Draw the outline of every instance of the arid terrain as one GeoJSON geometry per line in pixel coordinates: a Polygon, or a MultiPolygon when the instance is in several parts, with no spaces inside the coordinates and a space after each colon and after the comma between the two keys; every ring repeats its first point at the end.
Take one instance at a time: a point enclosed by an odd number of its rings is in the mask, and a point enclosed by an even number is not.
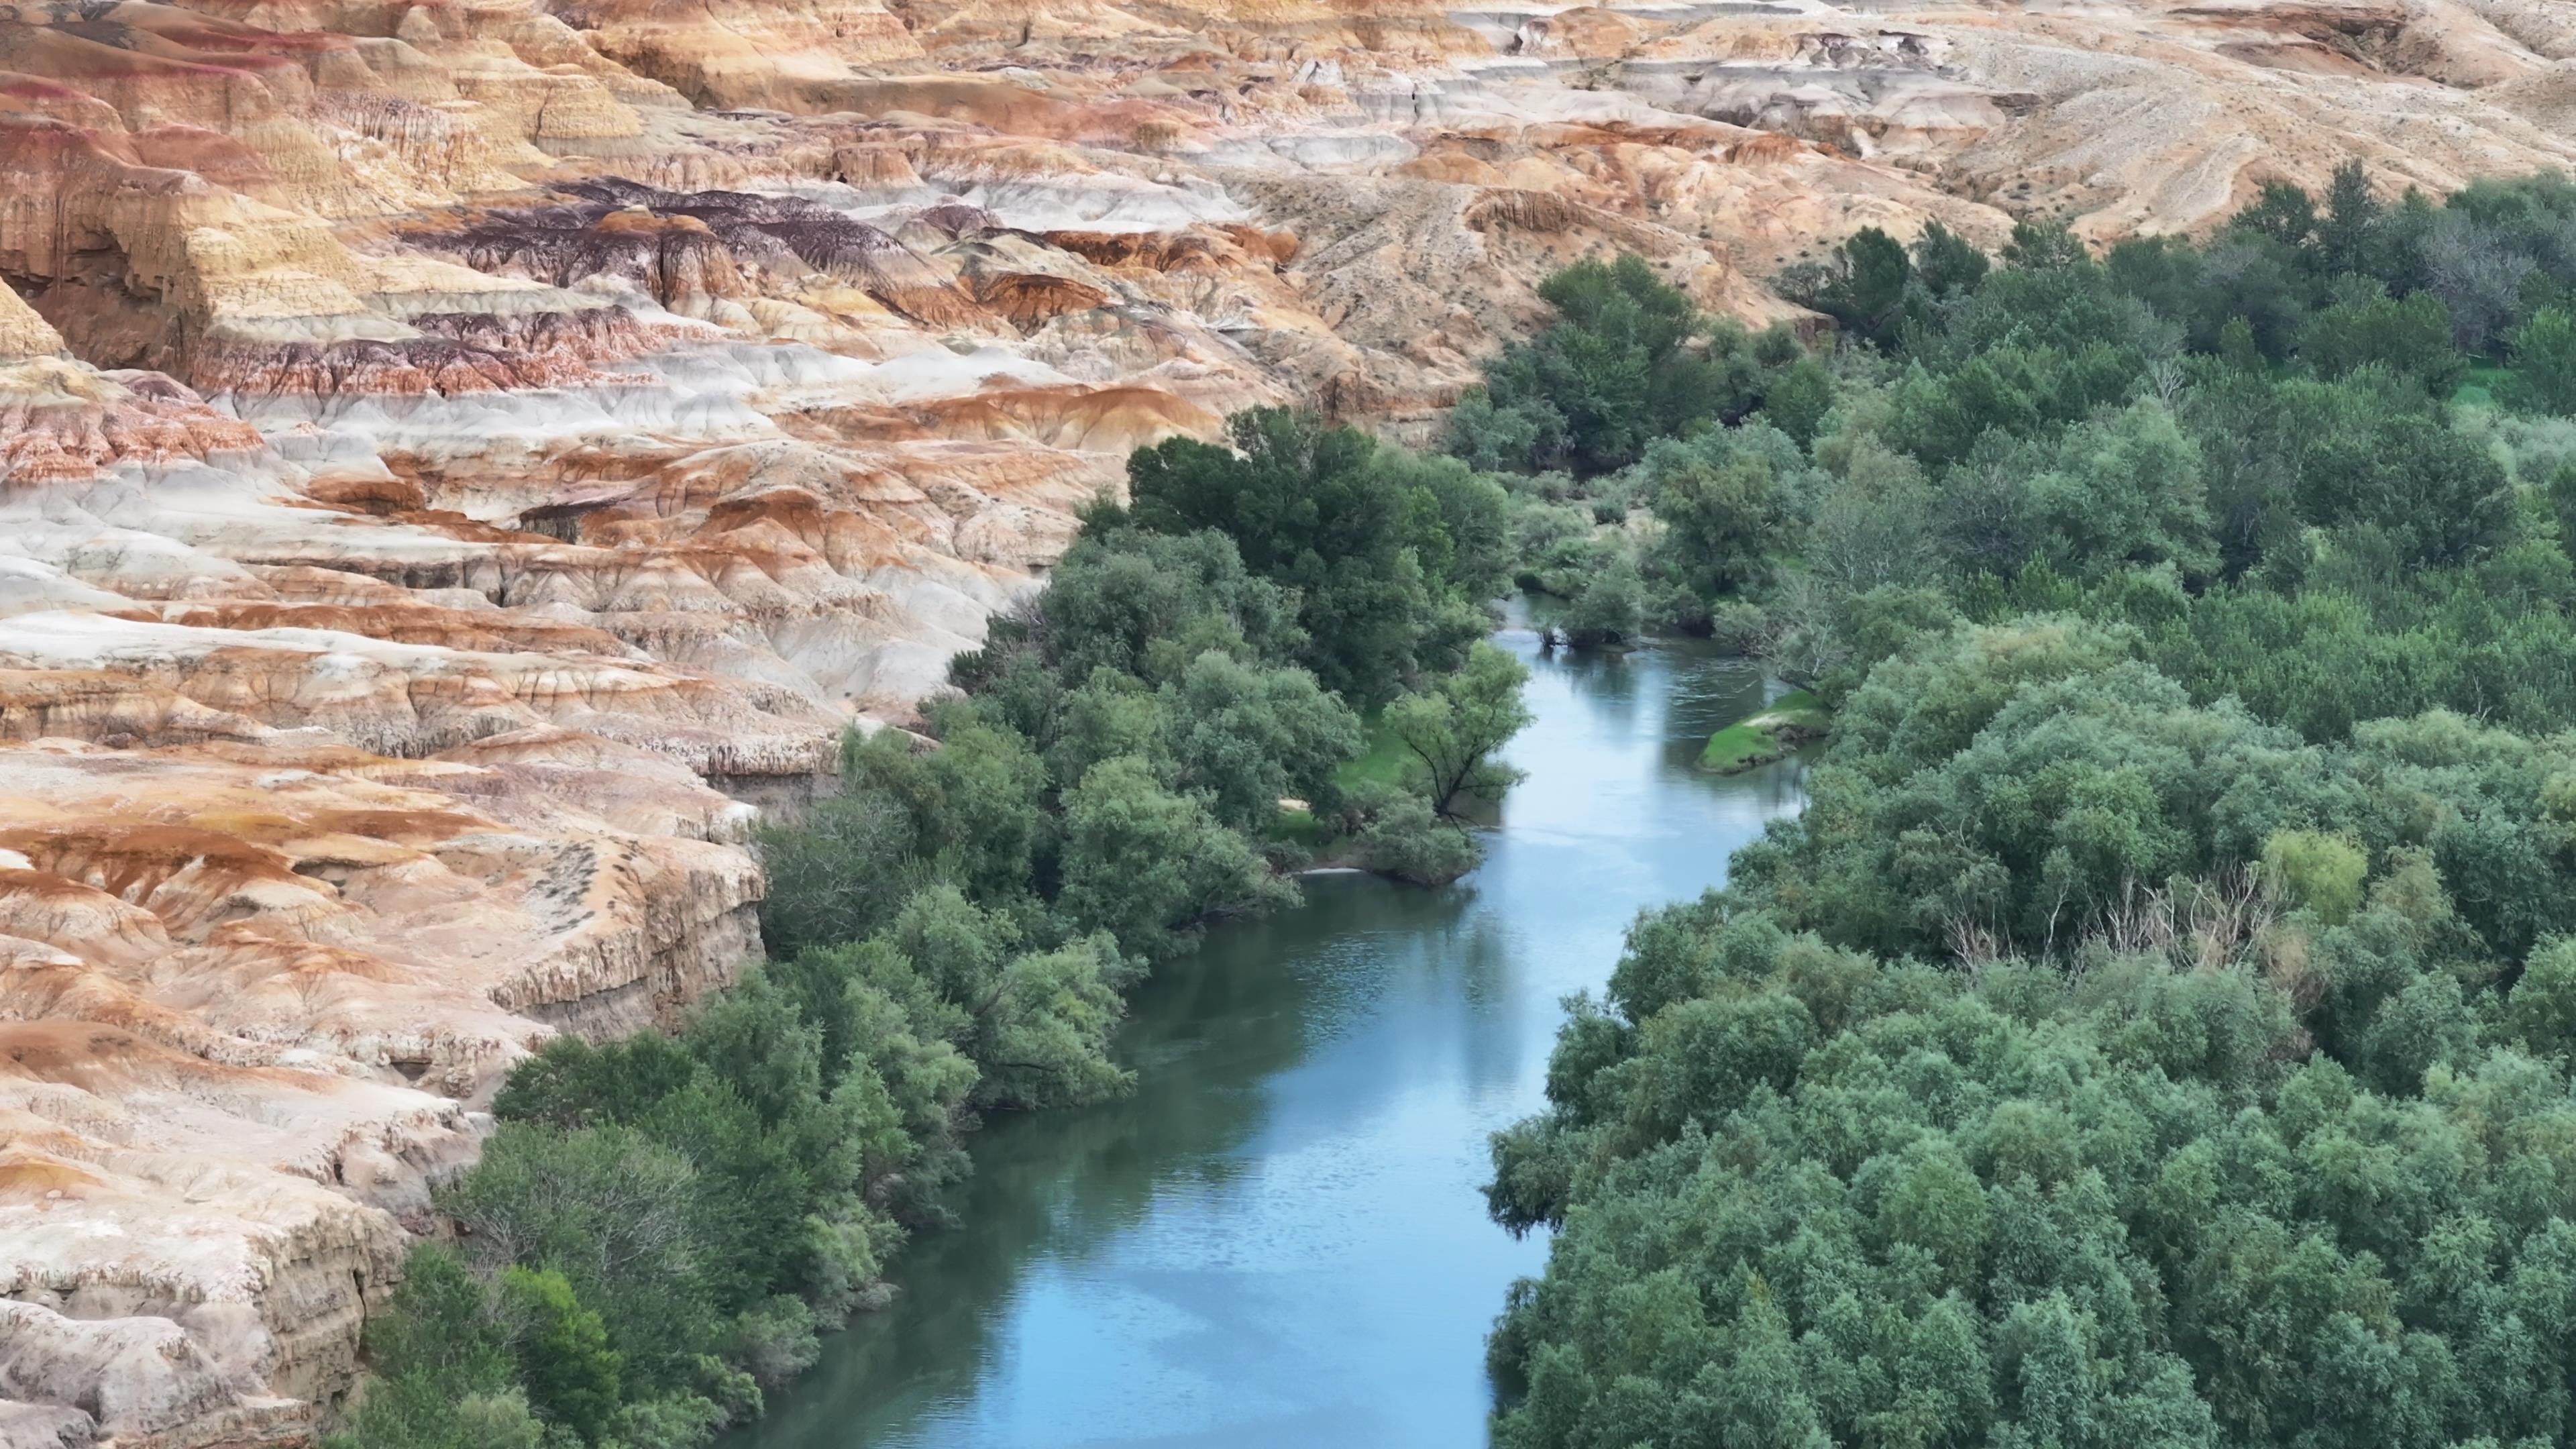
{"type": "Polygon", "coordinates": [[[1932,217],[1992,248],[2019,216],[2063,217],[2090,239],[2205,229],[2275,178],[2316,186],[2351,156],[2388,192],[2576,163],[2576,0],[2281,0],[1927,7],[1750,0],[1446,11],[1389,0],[814,0],[57,0],[0,7],[0,1191],[0,1445],[233,1445],[306,1440],[355,1381],[359,1330],[507,1065],[556,1031],[611,1033],[666,1019],[758,955],[752,824],[823,786],[845,727],[901,723],[993,612],[1033,586],[1132,447],[1282,401],[1425,442],[1480,360],[1541,315],[1533,283],[1578,255],[1637,251],[1710,310],[1758,322],[1792,315],[1763,279],[1867,224],[1910,236],[1932,217]]]}

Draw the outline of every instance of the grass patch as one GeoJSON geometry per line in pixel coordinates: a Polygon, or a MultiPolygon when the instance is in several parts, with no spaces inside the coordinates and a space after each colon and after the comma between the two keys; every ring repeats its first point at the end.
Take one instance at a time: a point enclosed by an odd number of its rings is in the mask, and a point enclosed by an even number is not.
{"type": "Polygon", "coordinates": [[[1282,809],[1274,820],[1267,834],[1271,839],[1295,844],[1310,851],[1317,848],[1323,841],[1323,827],[1311,809],[1282,809]]]}
{"type": "Polygon", "coordinates": [[[1413,756],[1380,715],[1369,719],[1367,744],[1362,754],[1340,766],[1335,775],[1337,783],[1346,790],[1366,784],[1402,786],[1413,756]]]}
{"type": "Polygon", "coordinates": [[[1739,723],[1715,732],[1708,741],[1699,762],[1702,768],[1722,773],[1732,773],[1776,760],[1781,754],[1773,737],[1765,730],[1746,723],[1739,723]]]}
{"type": "Polygon", "coordinates": [[[2513,376],[2511,367],[2491,365],[2477,365],[2469,368],[2452,398],[2454,402],[2475,407],[2492,408],[2497,406],[2513,376]]]}
{"type": "Polygon", "coordinates": [[[1822,737],[1828,726],[1829,714],[1811,692],[1794,690],[1755,713],[1712,734],[1698,762],[1701,768],[1722,774],[1732,774],[1782,759],[1803,742],[1822,737]]]}
{"type": "MultiPolygon", "coordinates": [[[[1372,784],[1402,788],[1413,757],[1380,716],[1366,719],[1368,733],[1364,752],[1336,768],[1334,781],[1345,791],[1372,784]]],[[[1310,809],[1282,809],[1266,833],[1269,839],[1296,844],[1310,851],[1320,849],[1326,842],[1326,828],[1310,809]]]]}

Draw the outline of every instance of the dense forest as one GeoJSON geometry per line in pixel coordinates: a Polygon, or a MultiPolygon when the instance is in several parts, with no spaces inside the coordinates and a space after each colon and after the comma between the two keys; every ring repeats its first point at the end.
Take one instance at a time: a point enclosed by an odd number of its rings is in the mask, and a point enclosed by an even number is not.
{"type": "Polygon", "coordinates": [[[1282,411],[1237,417],[1230,448],[1178,439],[1130,458],[1130,502],[1097,506],[1040,595],[952,666],[957,692],[926,707],[920,734],[890,728],[845,740],[839,792],[765,838],[767,963],[697,1010],[680,1031],[597,1046],[562,1036],[515,1069],[492,1106],[499,1123],[478,1165],[437,1197],[455,1238],[417,1247],[390,1310],[367,1328],[371,1380],[344,1439],[354,1449],[680,1449],[761,1411],[762,1394],[815,1361],[818,1333],[885,1299],[883,1267],[910,1231],[947,1221],[942,1195],[966,1167],[960,1139],[987,1112],[1083,1104],[1125,1091],[1131,1079],[1110,1053],[1126,990],[1216,922],[1294,901],[1293,870],[1319,853],[1405,880],[1446,882],[1474,866],[1479,846],[1452,812],[1511,783],[1492,754],[1524,724],[1521,663],[1483,640],[1508,567],[1505,490],[1454,459],[1417,457],[1282,411]]]}
{"type": "Polygon", "coordinates": [[[2034,223],[1993,259],[1936,227],[1909,246],[1865,230],[1779,285],[1839,325],[1829,349],[1701,321],[1639,262],[1580,267],[1551,284],[1557,323],[1499,361],[1461,415],[1454,452],[1512,476],[1520,574],[1569,598],[1575,633],[1612,642],[1651,628],[1709,630],[1768,661],[1835,711],[1803,814],[1736,855],[1726,888],[1640,918],[1603,994],[1576,1002],[1548,1070],[1548,1110],[1495,1139],[1491,1209],[1511,1230],[1554,1229],[1546,1275],[1517,1286],[1492,1338],[1505,1446],[2472,1446],[2576,1441],[2576,566],[2576,185],[2552,175],[2384,202],[2349,167],[2322,200],[2279,185],[2206,241],[2132,240],[2099,254],[2034,223]]]}

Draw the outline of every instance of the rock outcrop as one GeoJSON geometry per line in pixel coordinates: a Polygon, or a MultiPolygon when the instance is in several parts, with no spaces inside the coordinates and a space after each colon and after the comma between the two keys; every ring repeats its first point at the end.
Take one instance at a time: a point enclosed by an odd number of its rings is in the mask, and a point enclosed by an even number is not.
{"type": "Polygon", "coordinates": [[[2576,162],[2576,4],[2568,0],[2282,0],[1925,6],[1774,0],[1441,9],[1404,0],[700,0],[41,0],[0,10],[0,1444],[190,1446],[308,1440],[355,1381],[361,1316],[388,1290],[434,1185],[470,1160],[499,1075],[552,1032],[615,1034],[667,1022],[758,953],[752,823],[827,784],[842,730],[904,720],[993,613],[1034,588],[1130,448],[1292,400],[1422,441],[1489,353],[1540,316],[1534,282],[1576,256],[1634,250],[1710,308],[1756,322],[1790,315],[1761,279],[1866,223],[1910,235],[1933,217],[1990,246],[2021,216],[2060,216],[2094,239],[2206,227],[2274,178],[2317,186],[2349,155],[2388,191],[2576,162]]]}

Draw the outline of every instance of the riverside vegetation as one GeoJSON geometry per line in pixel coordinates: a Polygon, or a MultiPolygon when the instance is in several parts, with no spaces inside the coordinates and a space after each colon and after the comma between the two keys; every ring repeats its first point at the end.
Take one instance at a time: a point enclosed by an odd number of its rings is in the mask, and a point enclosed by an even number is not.
{"type": "Polygon", "coordinates": [[[2348,170],[2322,202],[2280,187],[2205,243],[2126,242],[2098,259],[2060,230],[2026,224],[1997,260],[1936,227],[1908,246],[1866,230],[1780,287],[1841,325],[1830,351],[1705,319],[1637,258],[1574,265],[1544,288],[1558,316],[1460,403],[1448,457],[1420,457],[1282,412],[1238,416],[1228,449],[1177,439],[1132,458],[1130,505],[1097,507],[1041,597],[953,667],[961,693],[926,710],[924,733],[849,740],[840,794],[767,841],[771,961],[669,1038],[551,1045],[512,1076],[484,1162],[441,1197],[460,1246],[427,1245],[369,1345],[376,1377],[349,1434],[360,1445],[692,1444],[813,1359],[816,1331],[880,1297],[886,1255],[941,1210],[979,1113],[1094,1101],[1128,1082],[1107,1051],[1125,989],[1213,920],[1281,905],[1310,850],[1420,882],[1454,879],[1475,857],[1449,811],[1509,783],[1492,756],[1521,724],[1518,665],[1479,639],[1506,581],[1564,597],[1563,633],[1583,646],[1701,631],[1760,657],[1834,719],[1804,817],[1739,855],[1727,891],[1641,919],[1602,999],[1577,1002],[1549,1074],[1549,1110],[1496,1140],[1492,1207],[1507,1228],[1556,1230],[1547,1276],[1517,1287],[1491,1341],[1509,1446],[2567,1442],[2576,1300],[2576,1122],[2567,1055],[2576,1018],[2576,628],[2576,420],[2576,187],[2550,176],[2383,204],[2348,170]]]}
{"type": "Polygon", "coordinates": [[[1935,229],[1909,247],[1867,231],[1781,285],[1843,325],[1831,355],[1704,328],[1687,386],[1635,370],[1675,329],[1617,267],[1565,288],[1559,328],[1499,364],[1458,449],[1525,474],[1518,530],[1549,543],[1537,575],[1610,636],[1646,624],[1711,629],[1764,656],[1835,711],[1802,814],[1736,855],[1726,888],[1640,918],[1603,994],[1575,1002],[1548,1071],[1546,1110],[1495,1139],[1492,1213],[1512,1231],[1554,1230],[1545,1276],[1516,1286],[1489,1345],[1508,1396],[1493,1432],[1509,1448],[1888,1446],[2505,1446],[2576,1442],[2576,573],[2575,186],[2553,175],[2384,204],[2353,168],[2322,201],[2280,186],[2206,242],[2129,241],[2096,258],[2062,232],[2027,224],[1996,260],[1935,229]]]}
{"type": "Polygon", "coordinates": [[[602,1045],[561,1037],[516,1069],[493,1104],[499,1122],[477,1166],[438,1196],[457,1241],[419,1245],[389,1312],[368,1326],[372,1379],[344,1439],[365,1449],[688,1445],[759,1411],[763,1392],[813,1363],[819,1332],[883,1298],[882,1268],[910,1230],[944,1221],[941,1192],[966,1169],[960,1137],[985,1112],[1081,1104],[1125,1091],[1131,1078],[1109,1054],[1125,990],[1216,920],[1291,903],[1304,850],[1284,827],[1283,798],[1302,802],[1304,835],[1335,856],[1400,879],[1446,882],[1475,864],[1477,843],[1450,815],[1466,792],[1498,793],[1512,778],[1491,756],[1525,722],[1519,662],[1482,639],[1507,566],[1504,491],[1454,459],[1415,457],[1281,411],[1235,418],[1232,449],[1177,439],[1132,457],[1130,506],[1098,505],[1040,597],[952,667],[961,693],[926,708],[923,740],[892,729],[845,741],[840,792],[766,839],[768,961],[669,1035],[602,1045]],[[1374,738],[1411,768],[1347,773],[1374,738]]]}

